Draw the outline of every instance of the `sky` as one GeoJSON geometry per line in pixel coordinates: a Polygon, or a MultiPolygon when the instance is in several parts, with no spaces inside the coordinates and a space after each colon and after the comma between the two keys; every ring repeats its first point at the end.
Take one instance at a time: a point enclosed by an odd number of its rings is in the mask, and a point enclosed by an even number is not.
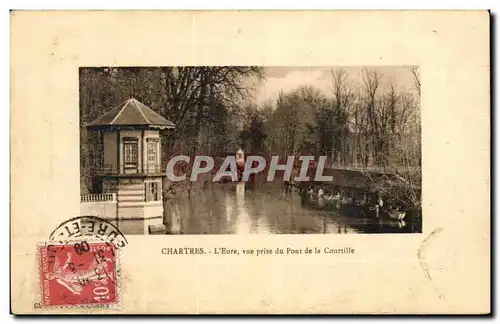
{"type": "MultiPolygon", "coordinates": [[[[331,96],[332,81],[331,70],[342,68],[348,73],[348,79],[350,83],[357,84],[361,84],[362,80],[361,75],[363,67],[357,67],[265,67],[266,80],[262,81],[256,86],[255,93],[255,99],[258,104],[268,101],[275,102],[281,90],[286,93],[294,90],[303,85],[311,85],[319,89],[326,95],[331,96]]],[[[413,89],[413,77],[407,67],[397,66],[386,66],[382,67],[368,67],[382,74],[381,86],[386,87],[393,83],[398,91],[405,91],[413,89]]]]}

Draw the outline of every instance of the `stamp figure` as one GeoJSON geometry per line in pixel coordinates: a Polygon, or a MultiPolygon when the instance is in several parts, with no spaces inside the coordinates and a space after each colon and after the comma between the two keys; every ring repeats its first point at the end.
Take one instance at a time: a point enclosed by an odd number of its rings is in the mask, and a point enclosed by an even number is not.
{"type": "Polygon", "coordinates": [[[118,284],[118,268],[119,262],[117,262],[118,252],[113,244],[100,242],[96,243],[83,241],[64,244],[48,244],[38,247],[40,258],[40,274],[42,297],[42,306],[47,307],[55,306],[68,307],[108,307],[119,304],[118,284]]]}

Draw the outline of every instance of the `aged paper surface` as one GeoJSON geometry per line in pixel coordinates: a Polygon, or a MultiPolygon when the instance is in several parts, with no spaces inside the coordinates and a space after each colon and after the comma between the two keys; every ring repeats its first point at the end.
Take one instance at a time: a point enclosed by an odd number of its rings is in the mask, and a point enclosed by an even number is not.
{"type": "MultiPolygon", "coordinates": [[[[487,11],[357,12],[128,12],[44,12],[14,11],[11,15],[12,208],[11,217],[11,289],[12,311],[17,314],[50,313],[147,313],[158,314],[198,313],[223,314],[246,313],[323,313],[338,314],[433,313],[474,314],[490,312],[490,265],[489,18],[487,11]],[[81,215],[80,169],[79,72],[81,67],[123,67],[186,66],[343,67],[418,66],[420,71],[422,136],[422,203],[423,225],[420,233],[337,234],[141,235],[124,235],[128,244],[119,251],[119,286],[113,288],[121,302],[118,309],[49,307],[40,308],[43,303],[41,273],[45,275],[40,262],[49,253],[43,247],[69,220],[81,215]],[[211,255],[162,254],[163,248],[246,249],[322,250],[319,254],[211,255]],[[328,254],[324,250],[349,248],[354,253],[328,254]]],[[[76,296],[87,288],[66,278],[65,287],[76,296]]],[[[64,258],[77,258],[82,250],[80,246],[64,258]]],[[[97,259],[91,269],[100,269],[104,267],[97,259]]],[[[93,298],[110,289],[100,287],[93,298]]]]}

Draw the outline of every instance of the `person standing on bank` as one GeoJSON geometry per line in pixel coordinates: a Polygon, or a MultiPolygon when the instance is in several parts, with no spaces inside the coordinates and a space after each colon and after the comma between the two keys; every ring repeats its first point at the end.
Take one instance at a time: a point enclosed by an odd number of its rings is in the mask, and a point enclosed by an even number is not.
{"type": "Polygon", "coordinates": [[[375,206],[376,218],[379,218],[380,211],[382,208],[384,204],[383,199],[382,201],[382,196],[380,195],[379,194],[377,202],[375,206]]]}

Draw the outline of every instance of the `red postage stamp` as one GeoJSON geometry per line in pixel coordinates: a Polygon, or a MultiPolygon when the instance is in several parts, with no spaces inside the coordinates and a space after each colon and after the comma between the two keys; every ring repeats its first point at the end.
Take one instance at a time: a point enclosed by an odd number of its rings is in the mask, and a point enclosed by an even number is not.
{"type": "Polygon", "coordinates": [[[47,244],[39,246],[41,287],[42,296],[41,307],[57,306],[64,307],[99,307],[104,308],[119,305],[119,272],[118,251],[113,244],[102,242],[95,243],[82,241],[63,244],[47,244]]]}

